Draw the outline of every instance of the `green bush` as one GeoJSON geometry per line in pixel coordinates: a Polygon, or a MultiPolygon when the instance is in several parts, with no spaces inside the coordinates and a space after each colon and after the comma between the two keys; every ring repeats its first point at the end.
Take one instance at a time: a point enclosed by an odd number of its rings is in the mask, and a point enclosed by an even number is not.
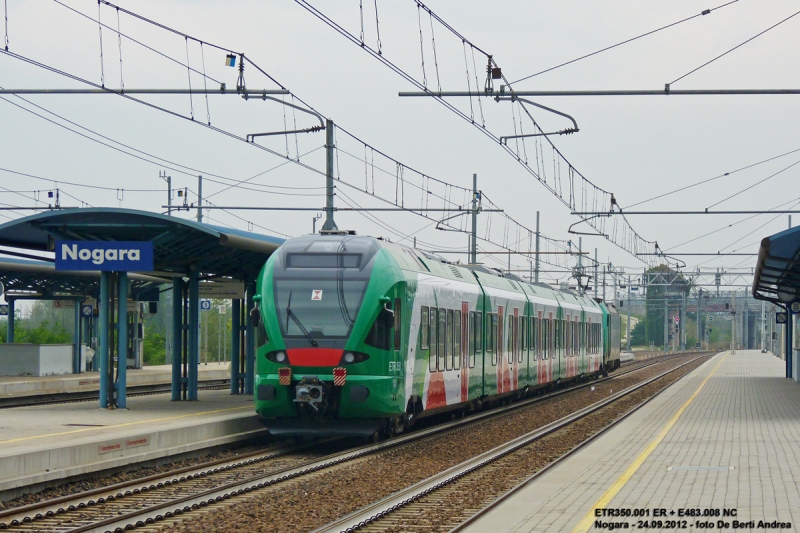
{"type": "MultiPolygon", "coordinates": [[[[15,322],[14,335],[14,342],[22,344],[24,343],[33,344],[67,344],[73,342],[72,334],[68,331],[60,324],[50,325],[49,321],[45,320],[38,326],[34,328],[29,328],[24,321],[19,321],[15,322]]],[[[0,328],[0,342],[5,343],[7,334],[7,323],[3,323],[4,327],[0,328]]]]}
{"type": "Polygon", "coordinates": [[[165,335],[160,333],[151,332],[147,332],[143,341],[143,347],[144,365],[161,365],[166,364],[166,358],[165,335]]]}

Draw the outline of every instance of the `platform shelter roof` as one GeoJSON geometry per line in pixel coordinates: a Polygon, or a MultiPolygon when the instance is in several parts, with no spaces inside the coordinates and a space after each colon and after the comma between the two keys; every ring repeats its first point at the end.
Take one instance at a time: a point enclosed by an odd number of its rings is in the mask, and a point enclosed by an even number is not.
{"type": "MultiPolygon", "coordinates": [[[[90,296],[99,291],[100,273],[95,271],[65,272],[57,272],[53,263],[46,261],[11,258],[0,258],[0,282],[4,287],[6,297],[35,297],[43,299],[58,299],[73,296],[90,296]]],[[[145,301],[158,300],[159,286],[169,281],[158,277],[132,273],[130,277],[130,294],[133,299],[145,301]]]]}
{"type": "Polygon", "coordinates": [[[267,259],[283,242],[281,238],[182,219],[178,217],[138,210],[117,208],[82,208],[49,211],[14,220],[0,225],[0,246],[11,247],[46,252],[43,261],[53,261],[52,254],[56,240],[141,241],[152,241],[154,250],[154,272],[146,274],[167,278],[173,275],[187,275],[192,267],[204,274],[246,280],[254,278],[267,259]]]}
{"type": "Polygon", "coordinates": [[[795,227],[765,238],[761,241],[752,290],[753,296],[757,299],[786,304],[800,298],[800,227],[795,227]]]}

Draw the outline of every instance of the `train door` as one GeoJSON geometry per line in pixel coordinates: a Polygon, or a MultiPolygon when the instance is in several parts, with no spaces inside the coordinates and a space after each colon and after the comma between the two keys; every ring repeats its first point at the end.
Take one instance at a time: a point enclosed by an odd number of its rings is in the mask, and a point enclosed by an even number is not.
{"type": "Polygon", "coordinates": [[[394,299],[394,320],[393,353],[392,370],[391,374],[396,377],[393,381],[393,400],[397,400],[397,395],[402,383],[404,383],[403,377],[405,373],[405,360],[403,356],[402,346],[402,342],[404,338],[403,333],[403,310],[402,301],[399,297],[394,299]]]}
{"type": "Polygon", "coordinates": [[[461,390],[460,400],[463,402],[469,400],[469,376],[470,372],[468,351],[469,345],[469,302],[461,302],[461,311],[456,311],[456,316],[454,322],[455,327],[454,338],[456,342],[455,351],[456,357],[459,362],[461,390]]]}

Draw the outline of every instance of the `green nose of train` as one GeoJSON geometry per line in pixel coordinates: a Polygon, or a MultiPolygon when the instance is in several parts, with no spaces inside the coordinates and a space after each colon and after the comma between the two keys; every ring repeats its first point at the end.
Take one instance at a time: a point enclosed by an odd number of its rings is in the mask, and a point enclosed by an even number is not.
{"type": "Polygon", "coordinates": [[[370,435],[378,431],[392,433],[403,430],[420,418],[450,410],[467,410],[570,380],[584,379],[619,367],[619,316],[614,309],[569,292],[554,290],[480,267],[448,263],[427,253],[374,238],[343,234],[305,236],[287,240],[265,265],[258,278],[257,326],[256,410],[273,434],[308,435],[331,434],[370,435]]]}

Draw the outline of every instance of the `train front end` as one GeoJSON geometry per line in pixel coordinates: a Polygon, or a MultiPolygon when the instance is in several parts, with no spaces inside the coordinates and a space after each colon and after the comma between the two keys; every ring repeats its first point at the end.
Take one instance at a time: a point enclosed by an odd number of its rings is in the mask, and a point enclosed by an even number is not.
{"type": "Polygon", "coordinates": [[[255,406],[271,433],[278,435],[372,435],[404,413],[403,388],[399,375],[401,363],[394,341],[394,332],[400,330],[402,296],[404,289],[401,272],[377,239],[338,234],[305,236],[287,240],[265,265],[258,279],[257,302],[259,317],[257,340],[255,406]]]}

